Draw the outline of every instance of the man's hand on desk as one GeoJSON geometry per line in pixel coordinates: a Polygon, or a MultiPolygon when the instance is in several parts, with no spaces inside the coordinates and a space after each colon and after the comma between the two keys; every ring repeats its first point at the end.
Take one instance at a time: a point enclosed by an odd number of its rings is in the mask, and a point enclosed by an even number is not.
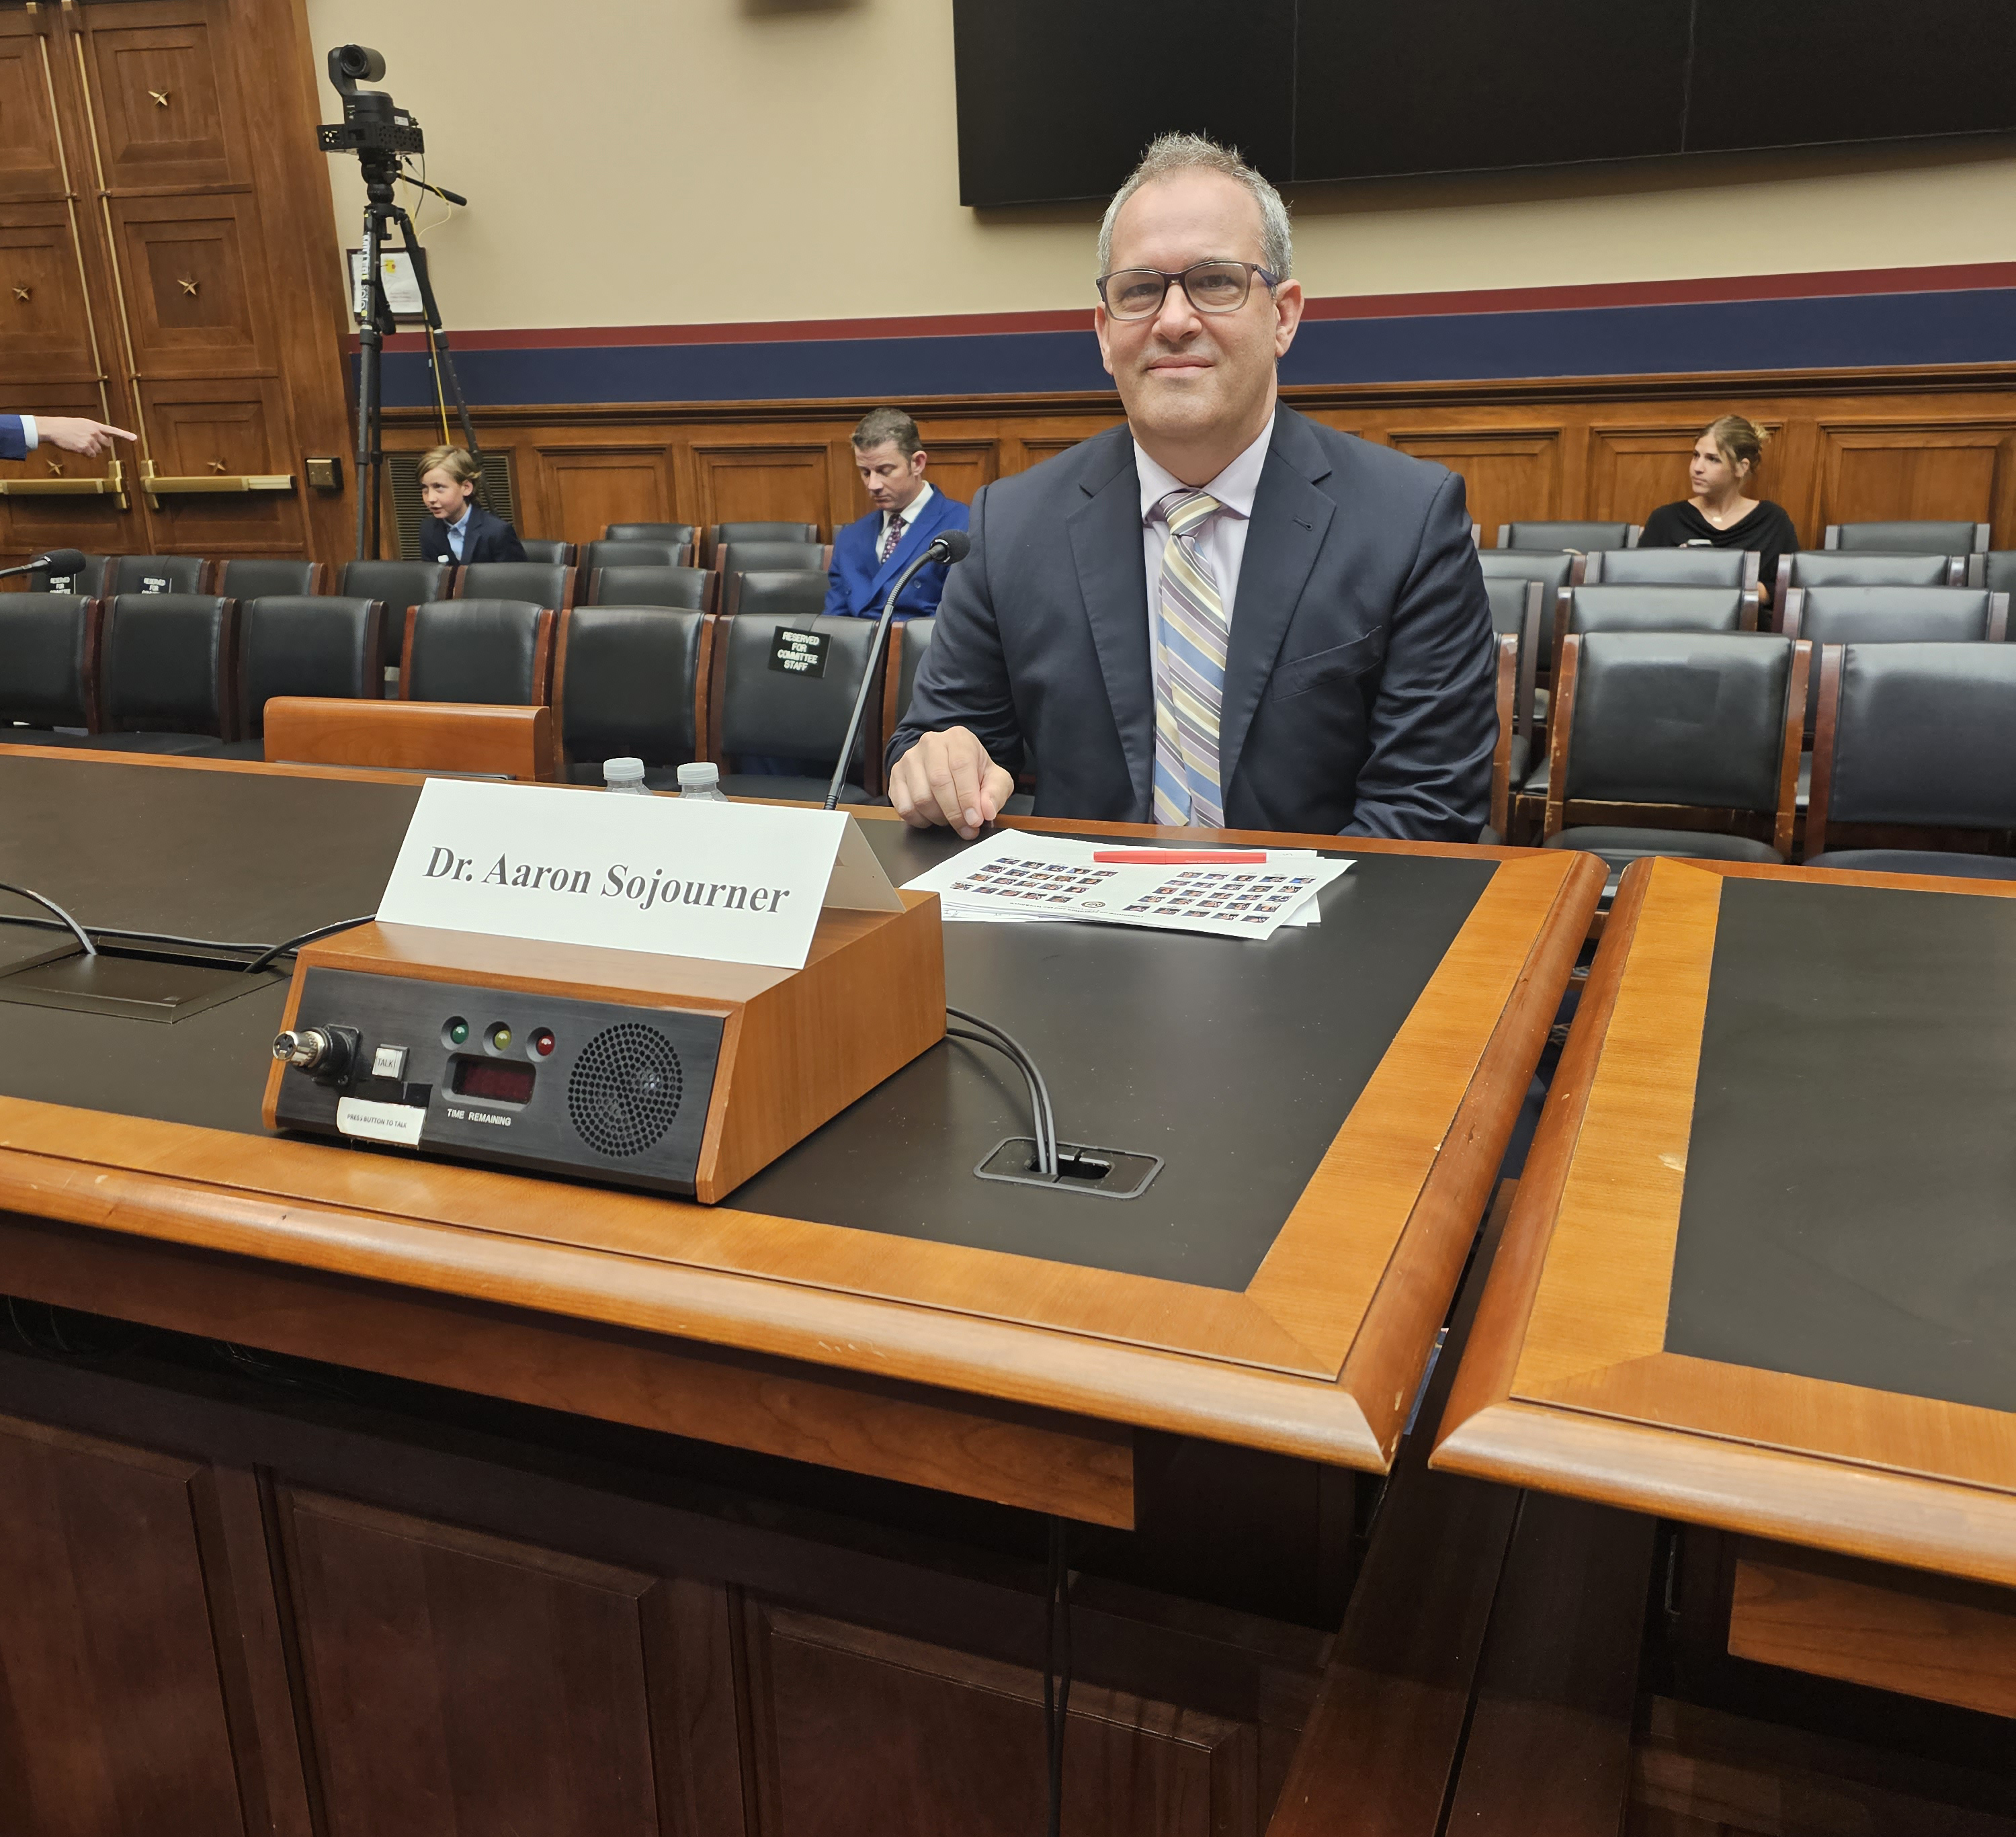
{"type": "Polygon", "coordinates": [[[132,442],[136,437],[130,431],[89,419],[38,415],[34,422],[38,443],[50,444],[66,451],[89,456],[112,451],[115,437],[132,442]]]}
{"type": "Polygon", "coordinates": [[[994,763],[977,739],[967,728],[956,726],[942,732],[927,733],[898,762],[890,778],[891,804],[908,824],[920,828],[946,824],[967,840],[974,839],[983,825],[993,820],[1013,790],[1013,775],[994,763]]]}

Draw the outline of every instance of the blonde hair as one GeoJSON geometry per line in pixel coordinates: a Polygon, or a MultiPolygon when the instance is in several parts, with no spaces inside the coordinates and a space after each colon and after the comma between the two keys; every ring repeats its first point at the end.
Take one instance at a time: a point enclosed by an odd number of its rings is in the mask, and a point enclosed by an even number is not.
{"type": "Polygon", "coordinates": [[[481,471],[467,450],[459,446],[443,445],[430,449],[420,459],[416,476],[423,480],[429,472],[439,470],[445,473],[453,482],[474,484],[480,481],[481,471]]]}
{"type": "Polygon", "coordinates": [[[1760,466],[1763,449],[1771,437],[1768,431],[1746,418],[1735,414],[1725,414],[1713,422],[1706,430],[1706,436],[1712,441],[1719,454],[1734,471],[1747,462],[1750,470],[1742,476],[1742,482],[1748,484],[1760,466]]]}

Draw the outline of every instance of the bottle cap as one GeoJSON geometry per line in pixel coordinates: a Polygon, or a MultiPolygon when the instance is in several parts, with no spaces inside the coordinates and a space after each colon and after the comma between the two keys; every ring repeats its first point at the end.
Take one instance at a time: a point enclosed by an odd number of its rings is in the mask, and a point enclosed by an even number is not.
{"type": "Polygon", "coordinates": [[[707,761],[698,761],[681,764],[678,769],[678,782],[682,791],[689,789],[707,789],[718,786],[719,781],[719,768],[716,763],[707,761]]]}
{"type": "Polygon", "coordinates": [[[607,759],[603,764],[605,785],[642,784],[644,778],[644,766],[641,758],[632,757],[607,759]]]}

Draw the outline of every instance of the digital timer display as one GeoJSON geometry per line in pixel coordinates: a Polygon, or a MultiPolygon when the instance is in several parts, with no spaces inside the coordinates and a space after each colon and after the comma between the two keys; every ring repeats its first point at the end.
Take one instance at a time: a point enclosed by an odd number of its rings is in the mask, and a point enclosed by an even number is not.
{"type": "Polygon", "coordinates": [[[452,1088],[459,1096],[520,1105],[531,1102],[535,1086],[536,1073],[533,1066],[522,1062],[457,1056],[453,1063],[452,1088]]]}

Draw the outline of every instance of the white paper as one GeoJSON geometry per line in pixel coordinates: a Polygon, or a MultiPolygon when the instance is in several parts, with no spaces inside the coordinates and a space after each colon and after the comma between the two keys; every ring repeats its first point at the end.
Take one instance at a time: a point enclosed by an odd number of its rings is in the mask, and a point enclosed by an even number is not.
{"type": "Polygon", "coordinates": [[[1305,850],[1267,850],[1265,863],[1132,865],[1098,863],[1093,857],[1104,844],[1004,831],[985,839],[906,884],[910,890],[936,892],[946,919],[1018,922],[1063,918],[1263,940],[1314,908],[1316,895],[1352,865],[1305,850]]]}
{"type": "Polygon", "coordinates": [[[366,1139],[417,1147],[427,1113],[424,1107],[345,1097],[338,1099],[336,1123],[340,1133],[366,1139]]]}
{"type": "MultiPolygon", "coordinates": [[[[610,796],[592,789],[434,779],[425,784],[376,916],[388,922],[797,969],[803,966],[852,820],[842,813],[696,799],[610,796]]],[[[855,838],[836,893],[843,903],[858,906],[878,896],[901,906],[863,838],[855,838]]]]}

